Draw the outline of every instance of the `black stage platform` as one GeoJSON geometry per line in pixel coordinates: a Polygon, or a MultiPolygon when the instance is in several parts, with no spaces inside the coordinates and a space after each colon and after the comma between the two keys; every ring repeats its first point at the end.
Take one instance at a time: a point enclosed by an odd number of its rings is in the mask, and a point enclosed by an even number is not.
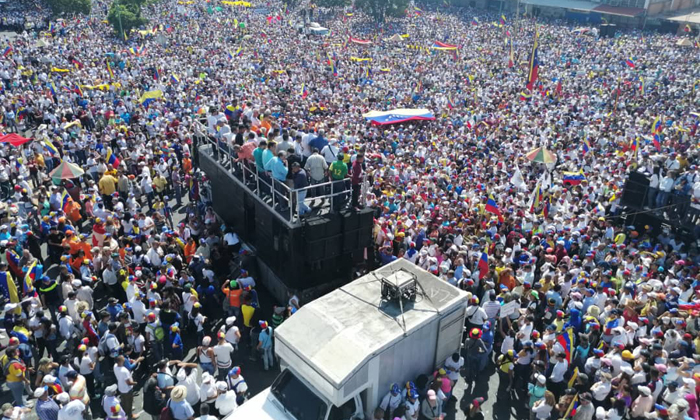
{"type": "MultiPolygon", "coordinates": [[[[199,168],[205,172],[211,186],[214,210],[254,251],[262,265],[260,269],[263,282],[280,301],[286,301],[286,291],[291,290],[307,299],[321,295],[353,279],[356,263],[364,262],[366,250],[372,243],[373,215],[371,209],[331,211],[331,199],[345,198],[338,195],[332,197],[328,194],[322,196],[310,197],[304,201],[310,204],[320,203],[311,216],[299,218],[294,208],[284,211],[279,211],[279,205],[273,206],[272,200],[282,201],[274,194],[265,194],[264,181],[253,172],[233,163],[223,149],[200,137],[197,148],[199,168]]],[[[281,191],[295,202],[294,190],[281,191]]]]}

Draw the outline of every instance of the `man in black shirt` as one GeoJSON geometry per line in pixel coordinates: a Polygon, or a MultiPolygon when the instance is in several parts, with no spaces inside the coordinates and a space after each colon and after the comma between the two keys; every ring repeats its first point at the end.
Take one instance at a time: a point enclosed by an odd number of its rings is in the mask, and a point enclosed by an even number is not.
{"type": "Polygon", "coordinates": [[[234,141],[234,143],[240,146],[242,146],[245,142],[244,136],[245,128],[243,125],[238,125],[234,141]]]}
{"type": "MultiPolygon", "coordinates": [[[[292,174],[292,179],[294,184],[293,187],[295,190],[307,187],[308,185],[308,178],[306,173],[301,167],[299,162],[295,162],[290,165],[292,174]]],[[[311,210],[304,202],[308,190],[304,190],[297,193],[298,205],[297,204],[299,218],[310,212],[311,210]]]]}
{"type": "Polygon", "coordinates": [[[65,237],[64,233],[58,230],[57,226],[51,226],[49,234],[47,238],[49,259],[51,263],[59,263],[63,251],[62,242],[65,237]]]}
{"type": "MultiPolygon", "coordinates": [[[[287,154],[287,163],[289,168],[292,168],[295,162],[300,164],[301,167],[302,157],[296,154],[293,147],[286,148],[287,154]]],[[[287,174],[287,182],[288,186],[293,187],[293,183],[294,173],[290,170],[287,174]]]]}
{"type": "Polygon", "coordinates": [[[62,303],[61,292],[57,282],[44,275],[35,287],[38,293],[44,307],[48,308],[53,321],[57,323],[57,319],[56,314],[59,307],[62,303]]]}

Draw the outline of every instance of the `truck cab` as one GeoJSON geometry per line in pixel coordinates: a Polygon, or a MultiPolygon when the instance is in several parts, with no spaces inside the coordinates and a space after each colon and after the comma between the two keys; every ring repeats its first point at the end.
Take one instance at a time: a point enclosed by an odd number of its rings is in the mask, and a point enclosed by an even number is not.
{"type": "Polygon", "coordinates": [[[270,388],[263,391],[229,414],[224,420],[230,420],[252,418],[263,420],[360,420],[365,418],[361,393],[356,394],[339,407],[324,398],[310,385],[288,368],[285,368],[276,379],[270,388]]]}

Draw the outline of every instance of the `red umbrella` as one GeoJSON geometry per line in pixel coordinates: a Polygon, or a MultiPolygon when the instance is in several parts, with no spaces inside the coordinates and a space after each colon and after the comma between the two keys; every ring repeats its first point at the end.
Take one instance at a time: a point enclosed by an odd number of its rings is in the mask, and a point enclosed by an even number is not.
{"type": "Polygon", "coordinates": [[[4,135],[0,137],[0,143],[9,143],[13,146],[19,146],[26,143],[30,141],[32,139],[26,138],[25,138],[15,133],[9,133],[11,134],[4,135]]]}

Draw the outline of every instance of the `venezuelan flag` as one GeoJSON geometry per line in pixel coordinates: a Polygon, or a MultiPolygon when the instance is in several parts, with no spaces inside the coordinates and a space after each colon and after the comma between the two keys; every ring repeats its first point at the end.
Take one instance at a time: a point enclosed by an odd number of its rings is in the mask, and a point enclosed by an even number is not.
{"type": "Polygon", "coordinates": [[[587,137],[583,142],[583,146],[584,154],[588,153],[591,149],[591,145],[589,140],[587,137]]]}
{"type": "Polygon", "coordinates": [[[236,109],[234,106],[229,104],[229,106],[228,104],[224,110],[224,114],[229,118],[232,118],[236,109]]]}
{"type": "Polygon", "coordinates": [[[235,55],[238,57],[242,57],[243,51],[242,47],[239,47],[236,52],[235,55]]]}
{"type": "Polygon", "coordinates": [[[662,126],[661,118],[657,116],[652,125],[652,129],[651,130],[652,134],[657,134],[661,132],[662,126]]]}
{"type": "Polygon", "coordinates": [[[4,49],[3,53],[3,57],[7,57],[8,55],[12,53],[13,50],[11,46],[9,45],[4,49]]]}
{"type": "Polygon", "coordinates": [[[52,156],[56,156],[59,154],[58,150],[49,139],[45,139],[43,143],[43,146],[46,151],[52,156]]]}
{"type": "Polygon", "coordinates": [[[454,108],[454,103],[452,99],[451,95],[448,94],[447,99],[447,104],[450,110],[454,108]]]}
{"type": "Polygon", "coordinates": [[[484,252],[482,252],[478,263],[479,275],[479,280],[483,279],[488,273],[489,269],[488,258],[488,254],[484,252]]]}
{"type": "Polygon", "coordinates": [[[532,50],[529,62],[529,69],[526,87],[528,90],[532,90],[538,78],[539,63],[538,58],[538,41],[539,33],[536,31],[532,50]]]}
{"type": "Polygon", "coordinates": [[[308,92],[306,88],[305,83],[302,83],[301,91],[300,93],[302,98],[306,98],[308,96],[308,92]]]}
{"type": "Polygon", "coordinates": [[[120,165],[120,161],[114,153],[113,153],[111,147],[107,149],[106,162],[116,168],[120,165]]]}
{"type": "Polygon", "coordinates": [[[550,209],[551,199],[549,195],[545,198],[543,207],[542,211],[542,215],[546,218],[548,217],[550,209]]]}
{"type": "Polygon", "coordinates": [[[638,148],[638,141],[637,136],[630,141],[630,150],[633,150],[631,151],[636,152],[638,148]]]}
{"type": "Polygon", "coordinates": [[[580,184],[587,179],[584,174],[582,169],[577,172],[566,172],[568,171],[563,172],[563,183],[568,185],[575,186],[580,184]]]}
{"type": "Polygon", "coordinates": [[[477,17],[473,17],[472,22],[471,20],[471,24],[474,26],[478,26],[479,25],[479,21],[477,17]]]}
{"type": "Polygon", "coordinates": [[[160,73],[158,69],[154,67],[153,72],[153,77],[156,81],[160,79],[160,73]]]}
{"type": "Polygon", "coordinates": [[[635,68],[636,66],[635,62],[630,58],[627,58],[625,61],[626,64],[631,68],[635,68]]]}
{"type": "Polygon", "coordinates": [[[661,145],[662,139],[659,133],[653,135],[653,144],[657,150],[657,151],[661,151],[661,145]]]}
{"type": "Polygon", "coordinates": [[[520,94],[520,100],[522,101],[526,101],[530,100],[532,96],[529,92],[526,91],[522,91],[520,94]]]}
{"type": "Polygon", "coordinates": [[[503,218],[496,202],[492,194],[491,193],[488,197],[485,207],[485,211],[497,215],[499,219],[499,221],[503,221],[503,218]]]}
{"type": "Polygon", "coordinates": [[[573,354],[572,350],[572,346],[574,342],[574,337],[573,328],[568,328],[561,334],[557,338],[557,342],[563,347],[566,358],[569,363],[571,363],[571,359],[573,354]]]}
{"type": "Polygon", "coordinates": [[[227,52],[227,56],[229,60],[232,60],[233,59],[233,55],[229,52],[227,52]]]}
{"type": "Polygon", "coordinates": [[[433,49],[442,50],[456,50],[458,47],[455,45],[447,44],[439,41],[435,41],[432,46],[431,48],[433,49]]]}
{"type": "Polygon", "coordinates": [[[158,98],[164,97],[163,96],[163,92],[160,90],[152,90],[154,91],[149,91],[144,93],[139,99],[139,101],[142,105],[147,107],[149,103],[158,98]]]}
{"type": "Polygon", "coordinates": [[[36,293],[33,285],[35,280],[36,280],[38,269],[37,261],[35,259],[29,266],[25,267],[24,271],[26,272],[24,279],[23,286],[24,296],[34,296],[36,293]]]}
{"type": "Polygon", "coordinates": [[[109,60],[105,60],[108,73],[111,79],[115,78],[114,77],[114,74],[110,64],[109,60]]]}
{"type": "Polygon", "coordinates": [[[57,395],[63,392],[62,384],[61,383],[59,378],[56,378],[56,379],[53,383],[49,383],[47,386],[52,389],[53,392],[57,395]]]}
{"type": "Polygon", "coordinates": [[[75,93],[79,95],[81,97],[83,97],[83,93],[79,85],[77,84],[75,84],[73,89],[75,93]]]}
{"type": "Polygon", "coordinates": [[[5,299],[11,303],[19,303],[19,296],[17,292],[17,288],[15,283],[9,271],[0,272],[0,292],[5,299]]]}
{"type": "Polygon", "coordinates": [[[508,67],[511,68],[515,65],[514,59],[513,44],[511,39],[508,37],[506,37],[505,43],[509,50],[509,56],[508,67]]]}
{"type": "Polygon", "coordinates": [[[180,81],[178,77],[174,74],[172,74],[170,78],[171,83],[174,84],[179,84],[180,81]]]}
{"type": "Polygon", "coordinates": [[[501,15],[500,19],[500,23],[501,25],[505,25],[507,21],[505,16],[503,15],[501,15]]]}
{"type": "Polygon", "coordinates": [[[66,208],[70,201],[70,197],[66,190],[64,190],[61,197],[61,201],[62,203],[61,207],[63,211],[67,213],[66,210],[66,208]]]}
{"type": "Polygon", "coordinates": [[[533,195],[531,201],[532,203],[530,207],[530,211],[531,213],[535,213],[535,208],[539,207],[542,201],[542,195],[543,195],[541,186],[538,184],[536,189],[533,191],[533,195]]]}

